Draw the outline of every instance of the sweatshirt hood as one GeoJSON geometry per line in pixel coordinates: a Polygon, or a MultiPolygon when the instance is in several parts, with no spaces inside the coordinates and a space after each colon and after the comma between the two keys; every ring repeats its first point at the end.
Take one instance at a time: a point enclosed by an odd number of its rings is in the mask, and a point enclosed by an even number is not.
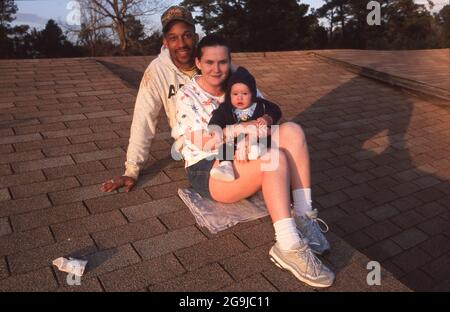
{"type": "Polygon", "coordinates": [[[173,62],[170,56],[169,49],[163,46],[162,46],[158,57],[160,61],[171,69],[179,71],[178,69],[173,62]]]}
{"type": "Polygon", "coordinates": [[[160,53],[158,57],[159,61],[169,68],[177,73],[177,74],[182,75],[182,73],[180,70],[173,62],[170,55],[169,49],[163,46],[162,45],[160,53]]]}

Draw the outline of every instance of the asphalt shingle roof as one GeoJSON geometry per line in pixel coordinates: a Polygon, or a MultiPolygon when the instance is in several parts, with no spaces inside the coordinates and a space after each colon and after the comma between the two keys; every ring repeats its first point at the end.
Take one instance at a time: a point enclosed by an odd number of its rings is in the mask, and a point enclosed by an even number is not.
{"type": "MultiPolygon", "coordinates": [[[[194,219],[176,194],[177,188],[188,185],[182,163],[170,159],[170,130],[162,112],[160,116],[157,139],[150,149],[150,160],[137,189],[129,193],[101,193],[98,188],[104,180],[122,173],[134,104],[141,75],[153,57],[21,60],[0,61],[0,290],[65,291],[163,290],[293,291],[312,291],[289,274],[278,269],[268,260],[268,251],[275,237],[269,217],[238,225],[217,235],[212,235],[196,225],[194,219]],[[52,259],[68,255],[87,258],[90,264],[80,286],[67,286],[64,274],[51,265],[52,259]]],[[[233,54],[233,61],[250,69],[257,79],[258,86],[268,98],[280,104],[285,120],[293,120],[301,124],[306,133],[312,160],[313,198],[322,218],[328,221],[333,250],[322,259],[337,271],[337,283],[329,291],[450,290],[450,210],[450,106],[435,103],[424,95],[416,97],[382,82],[364,77],[344,64],[369,67],[373,65],[387,77],[396,75],[449,92],[449,50],[419,51],[374,54],[366,51],[325,51],[233,54]],[[367,264],[371,260],[380,261],[383,267],[382,286],[371,287],[366,284],[367,264]]]]}

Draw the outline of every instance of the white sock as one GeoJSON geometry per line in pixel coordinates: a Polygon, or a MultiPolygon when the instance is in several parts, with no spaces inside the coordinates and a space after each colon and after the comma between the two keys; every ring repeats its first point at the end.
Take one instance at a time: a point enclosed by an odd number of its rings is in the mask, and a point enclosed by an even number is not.
{"type": "Polygon", "coordinates": [[[293,203],[294,211],[297,216],[305,216],[307,212],[312,211],[312,207],[311,190],[310,188],[304,188],[302,189],[296,189],[292,191],[293,199],[293,203]]]}
{"type": "Polygon", "coordinates": [[[278,221],[273,224],[275,231],[276,240],[282,250],[289,250],[300,243],[300,237],[297,231],[295,220],[292,218],[286,218],[278,221]]]}

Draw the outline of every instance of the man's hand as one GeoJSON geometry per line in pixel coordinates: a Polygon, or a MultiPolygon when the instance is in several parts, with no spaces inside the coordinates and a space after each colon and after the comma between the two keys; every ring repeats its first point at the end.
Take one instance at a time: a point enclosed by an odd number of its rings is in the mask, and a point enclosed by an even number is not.
{"type": "Polygon", "coordinates": [[[114,178],[103,183],[100,189],[103,192],[110,192],[115,190],[121,187],[125,186],[125,192],[129,192],[134,186],[136,182],[133,178],[125,176],[117,176],[119,177],[114,177],[114,178]]]}

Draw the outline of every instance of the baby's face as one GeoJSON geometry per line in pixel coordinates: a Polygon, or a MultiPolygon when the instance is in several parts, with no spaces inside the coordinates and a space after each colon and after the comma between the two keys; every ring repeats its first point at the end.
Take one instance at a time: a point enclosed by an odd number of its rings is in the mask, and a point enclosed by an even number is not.
{"type": "Polygon", "coordinates": [[[233,106],[234,107],[240,109],[245,109],[249,107],[252,103],[252,94],[248,86],[242,83],[235,83],[232,87],[230,92],[231,102],[233,106]]]}

